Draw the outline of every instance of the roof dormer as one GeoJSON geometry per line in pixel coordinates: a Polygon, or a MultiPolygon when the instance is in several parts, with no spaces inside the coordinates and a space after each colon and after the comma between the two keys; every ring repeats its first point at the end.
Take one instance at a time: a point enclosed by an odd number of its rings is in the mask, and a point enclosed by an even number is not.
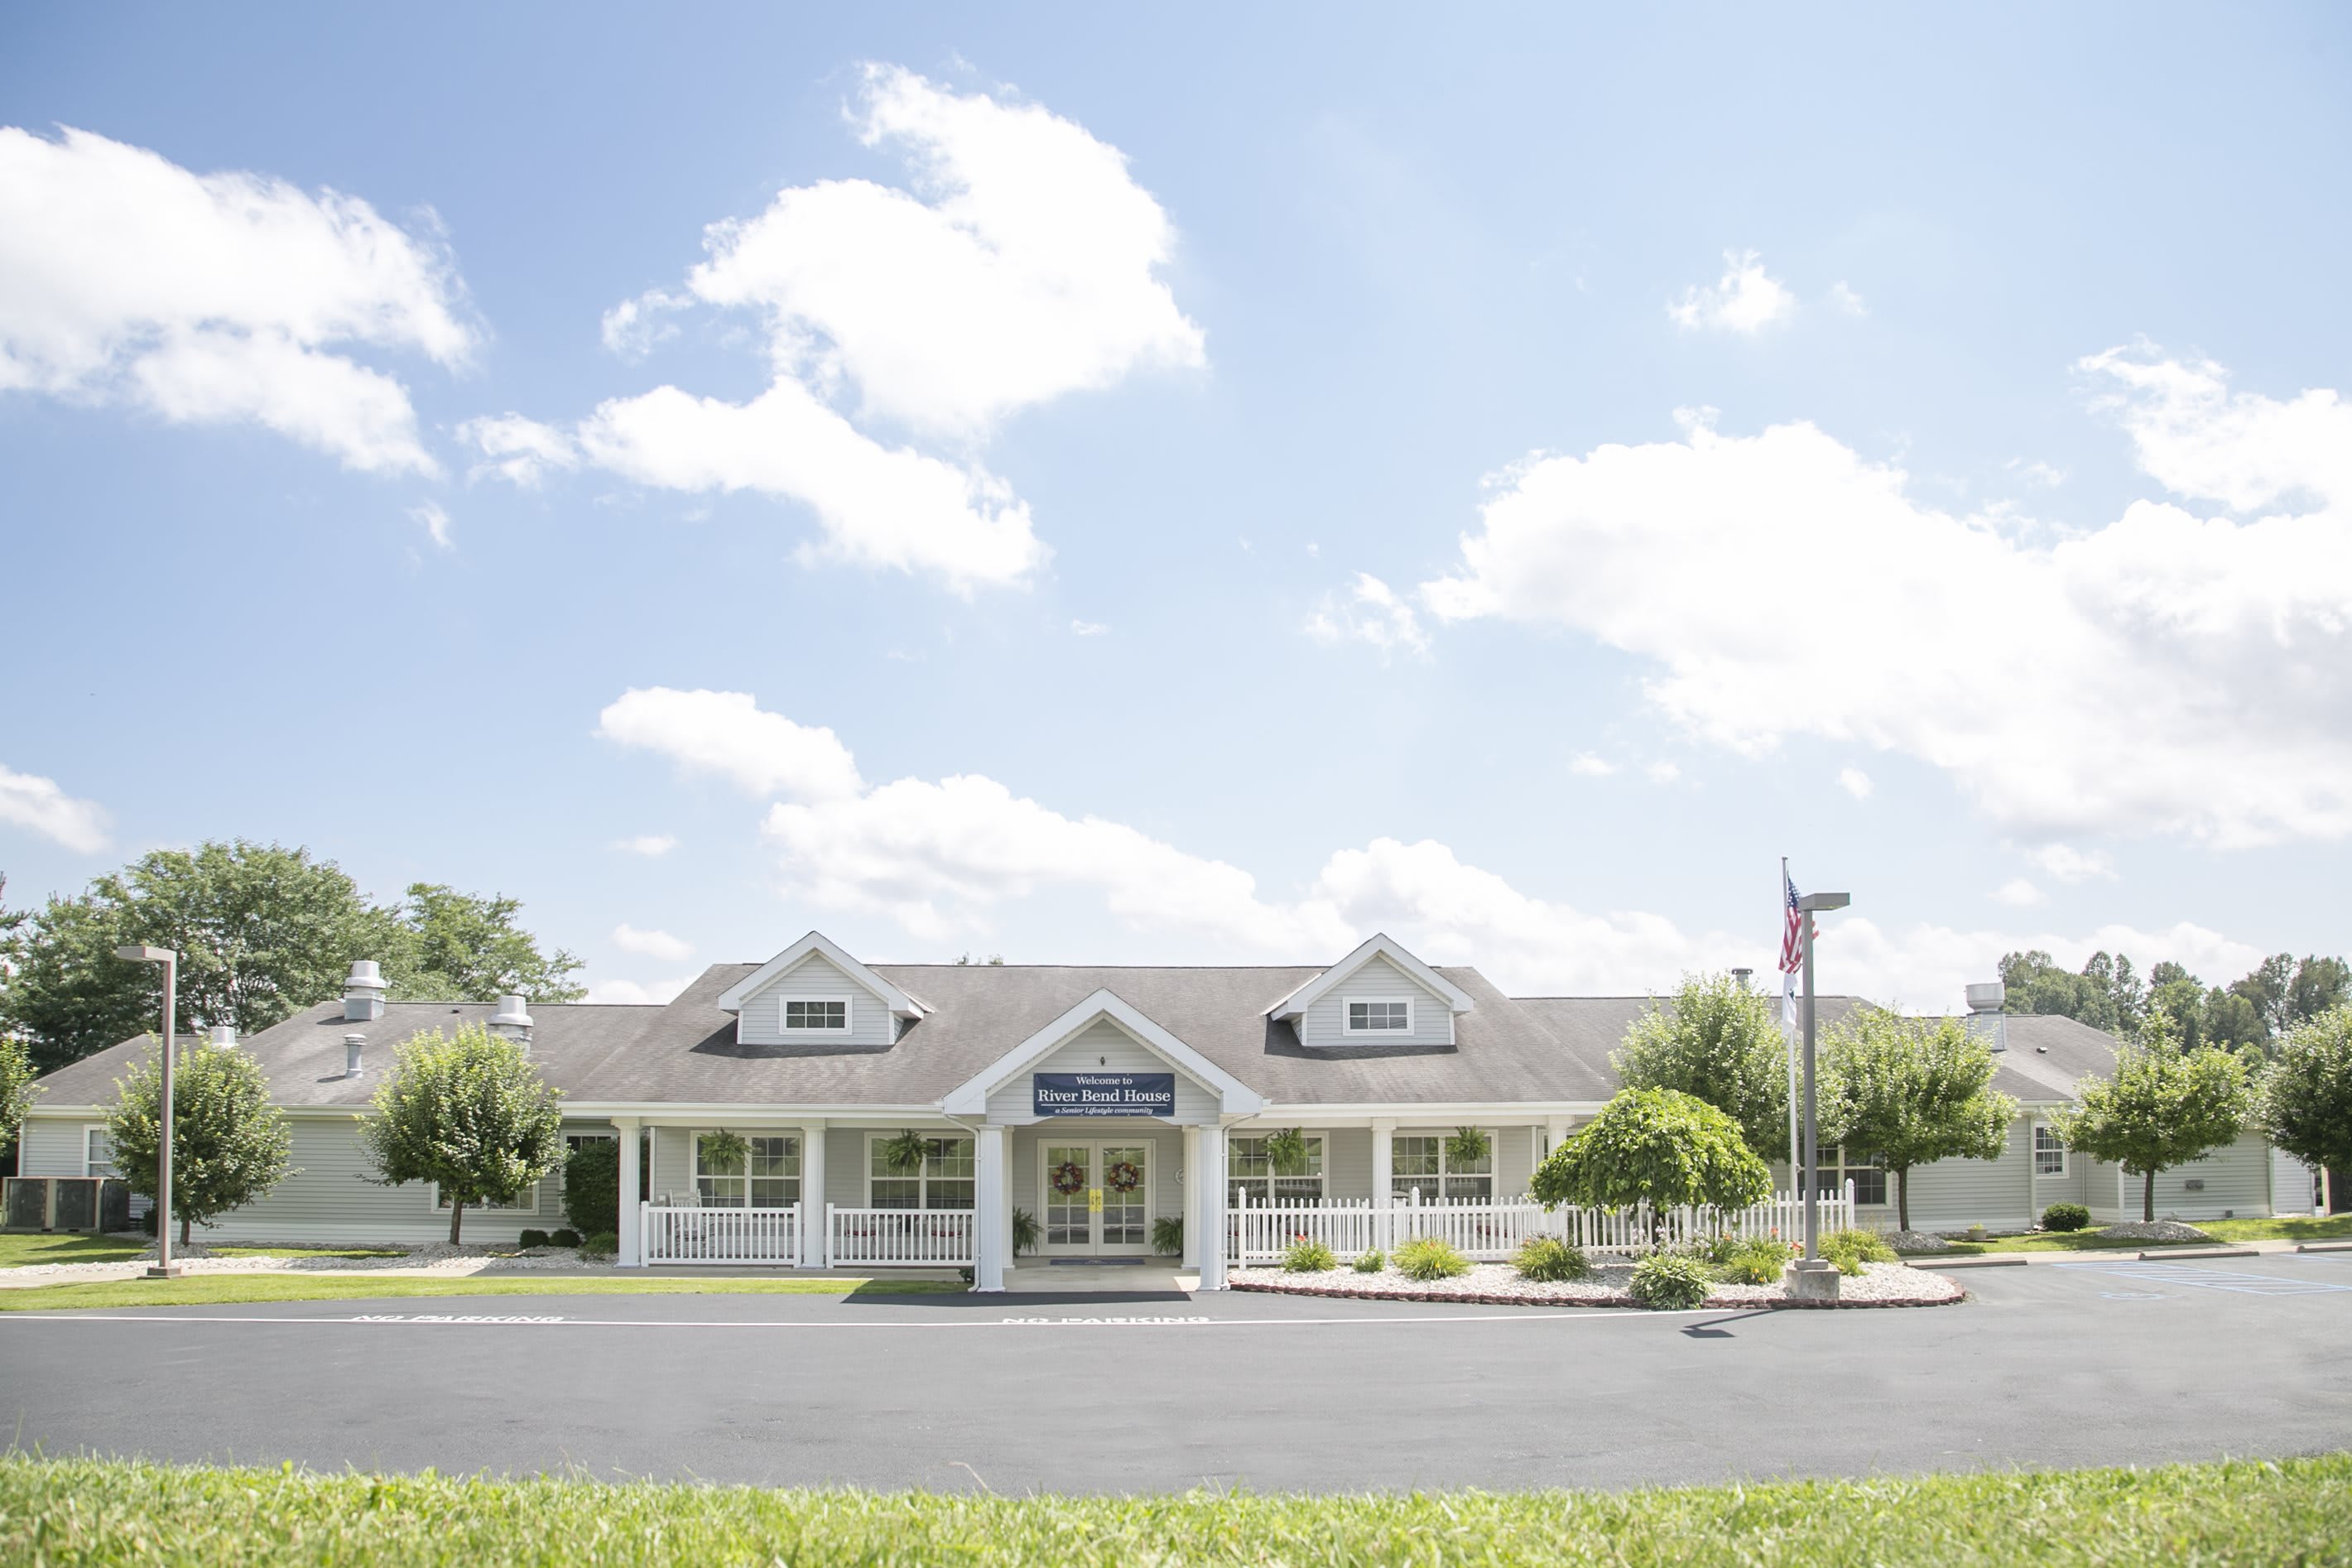
{"type": "Polygon", "coordinates": [[[1291,1022],[1302,1044],[1314,1048],[1451,1046],[1455,1016],[1475,1010],[1472,997],[1382,932],[1267,1009],[1269,1019],[1291,1022]]]}
{"type": "Polygon", "coordinates": [[[854,958],[820,933],[813,931],[724,992],[717,1000],[719,1009],[737,1016],[737,1041],[743,1045],[834,1047],[848,1049],[890,1046],[907,1026],[928,1013],[924,1005],[854,958]]]}

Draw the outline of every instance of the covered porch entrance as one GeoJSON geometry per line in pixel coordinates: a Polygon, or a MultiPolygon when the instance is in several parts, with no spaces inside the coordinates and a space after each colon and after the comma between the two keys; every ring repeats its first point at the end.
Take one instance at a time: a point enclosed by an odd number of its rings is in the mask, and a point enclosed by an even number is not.
{"type": "Polygon", "coordinates": [[[1144,1258],[1152,1252],[1153,1183],[1157,1150],[1153,1142],[1130,1134],[1117,1138],[1076,1140],[1053,1133],[1040,1134],[1038,1159],[1039,1255],[1050,1258],[1144,1258]]]}

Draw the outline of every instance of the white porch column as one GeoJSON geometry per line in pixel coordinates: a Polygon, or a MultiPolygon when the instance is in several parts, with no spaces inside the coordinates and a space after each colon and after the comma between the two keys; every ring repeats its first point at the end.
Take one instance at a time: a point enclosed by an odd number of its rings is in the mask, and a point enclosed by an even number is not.
{"type": "Polygon", "coordinates": [[[828,1267],[825,1173],[825,1123],[820,1120],[803,1123],[801,1190],[802,1221],[802,1267],[811,1268],[828,1267]]]}
{"type": "Polygon", "coordinates": [[[976,1224],[973,1288],[980,1292],[996,1292],[1004,1289],[1004,1271],[1010,1265],[1010,1203],[1006,1131],[1001,1125],[984,1124],[978,1129],[976,1139],[975,1184],[976,1224]]]}
{"type": "Polygon", "coordinates": [[[1199,1189],[1201,1137],[1199,1126],[1187,1124],[1181,1128],[1182,1147],[1181,1217],[1183,1231],[1180,1266],[1188,1268],[1197,1268],[1200,1257],[1199,1189]]]}
{"type": "Polygon", "coordinates": [[[640,1122],[635,1117],[614,1118],[619,1145],[618,1267],[631,1268],[643,1267],[640,1184],[640,1122]]]}
{"type": "Polygon", "coordinates": [[[1376,1215],[1372,1245],[1384,1252],[1394,1245],[1389,1209],[1393,1200],[1393,1139],[1397,1123],[1391,1119],[1380,1119],[1372,1121],[1371,1199],[1376,1215]]]}
{"type": "Polygon", "coordinates": [[[1220,1122],[1201,1127],[1198,1141],[1198,1211],[1201,1221],[1198,1257],[1200,1289],[1206,1290],[1226,1289],[1226,1177],[1225,1131],[1220,1122]]]}

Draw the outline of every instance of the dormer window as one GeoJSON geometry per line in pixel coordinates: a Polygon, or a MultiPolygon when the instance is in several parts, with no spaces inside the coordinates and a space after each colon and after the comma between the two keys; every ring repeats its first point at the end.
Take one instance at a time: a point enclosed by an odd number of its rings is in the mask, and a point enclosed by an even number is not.
{"type": "Polygon", "coordinates": [[[1409,1034],[1412,1031],[1412,1003],[1409,999],[1350,1000],[1347,1002],[1347,1032],[1350,1034],[1409,1034]]]}
{"type": "Polygon", "coordinates": [[[788,1033],[846,1033],[849,1026],[849,1001],[846,997],[830,998],[786,998],[782,1005],[782,1029],[788,1033]]]}

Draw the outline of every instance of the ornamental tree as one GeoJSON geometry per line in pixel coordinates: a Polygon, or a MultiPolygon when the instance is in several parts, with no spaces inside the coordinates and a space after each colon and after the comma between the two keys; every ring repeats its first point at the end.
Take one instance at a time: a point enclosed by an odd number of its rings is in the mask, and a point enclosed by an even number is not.
{"type": "Polygon", "coordinates": [[[2154,1178],[2160,1171],[2196,1160],[2236,1140],[2251,1107],[2244,1063],[2230,1051],[2213,1047],[2182,1048],[2168,1014],[2152,1007],[2138,1042],[2120,1048],[2113,1079],[2087,1076],[2080,1084],[2081,1106],[2053,1117],[2055,1127],[2066,1146],[2143,1177],[2143,1220],[2154,1221],[2154,1178]]]}
{"type": "MultiPolygon", "coordinates": [[[[194,1223],[204,1223],[257,1200],[296,1170],[290,1165],[290,1123],[285,1113],[269,1103],[268,1078],[250,1055],[236,1048],[204,1046],[182,1050],[173,1073],[172,1210],[185,1245],[194,1223]]],[[[133,1192],[155,1199],[159,1186],[161,1066],[159,1052],[142,1060],[118,1084],[119,1097],[106,1121],[115,1165],[133,1192]]]]}
{"type": "Polygon", "coordinates": [[[1529,1191],[1549,1208],[1566,1203],[1612,1208],[1647,1205],[1651,1212],[1651,1240],[1655,1245],[1663,1232],[1664,1210],[1687,1204],[1742,1208],[1769,1196],[1769,1170],[1745,1142],[1736,1122],[1722,1110],[1690,1094],[1662,1089],[1627,1089],[1610,1100],[1597,1116],[1552,1152],[1534,1173],[1529,1191]]]}
{"type": "Polygon", "coordinates": [[[2254,1121],[2272,1143],[2311,1167],[2352,1171],[2352,1006],[2341,1006],[2297,1026],[2287,1034],[2256,1091],[2254,1121]]]}
{"type": "Polygon", "coordinates": [[[1731,1117],[1749,1149],[1766,1160],[1787,1145],[1788,1103],[1786,1044],[1771,999],[1724,973],[1686,974],[1675,996],[1665,1002],[1654,997],[1648,1009],[1631,1026],[1611,1061],[1628,1088],[1674,1090],[1700,1099],[1731,1117]]]}
{"type": "Polygon", "coordinates": [[[451,1208],[450,1243],[460,1242],[463,1212],[469,1204],[509,1204],[562,1163],[566,1150],[561,1133],[560,1092],[548,1086],[519,1044],[468,1023],[451,1040],[436,1029],[418,1032],[396,1049],[394,1068],[373,1099],[373,1114],[360,1122],[361,1138],[376,1168],[378,1185],[430,1181],[451,1208]]]}
{"type": "Polygon", "coordinates": [[[1995,1160],[2003,1152],[2017,1101],[1989,1088],[1997,1065],[1989,1046],[1957,1019],[1909,1019],[1875,1008],[1866,1008],[1831,1034],[1822,1068],[1817,1116],[1839,1141],[1874,1151],[1895,1178],[1899,1227],[1908,1231],[1907,1177],[1911,1167],[1949,1158],[1995,1160]]]}
{"type": "Polygon", "coordinates": [[[34,1086],[36,1073],[28,1048],[23,1040],[0,1033],[0,1164],[5,1164],[20,1134],[23,1117],[41,1090],[34,1086]]]}

